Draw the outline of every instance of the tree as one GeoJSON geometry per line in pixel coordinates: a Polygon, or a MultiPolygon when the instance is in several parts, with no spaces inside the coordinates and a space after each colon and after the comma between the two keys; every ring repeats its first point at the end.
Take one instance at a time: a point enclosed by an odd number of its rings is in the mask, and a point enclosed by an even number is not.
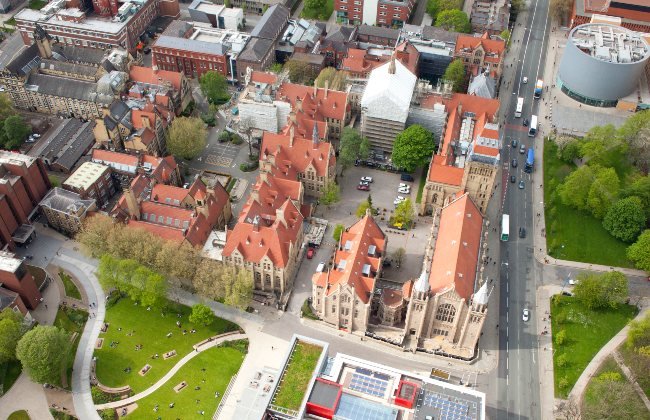
{"type": "Polygon", "coordinates": [[[465,81],[466,75],[466,71],[462,59],[457,59],[451,62],[445,71],[445,72],[442,78],[444,80],[453,83],[453,91],[459,93],[464,92],[465,81]]]}
{"type": "MultiPolygon", "coordinates": [[[[245,135],[249,150],[249,156],[253,155],[252,146],[252,136],[255,126],[254,122],[251,117],[245,117],[240,119],[238,126],[239,131],[245,135]]],[[[238,143],[238,137],[235,133],[231,138],[232,144],[241,144],[241,138],[238,143]]]]}
{"type": "Polygon", "coordinates": [[[7,307],[0,314],[0,365],[9,361],[16,359],[16,346],[22,334],[22,316],[11,309],[7,307]]]}
{"type": "Polygon", "coordinates": [[[603,309],[610,308],[615,309],[627,299],[628,295],[628,281],[624,274],[616,271],[611,271],[600,274],[586,273],[581,273],[578,277],[578,281],[574,288],[574,292],[577,299],[590,309],[603,309]]]}
{"type": "Polygon", "coordinates": [[[393,223],[401,223],[406,226],[409,226],[413,220],[415,216],[415,214],[411,200],[408,198],[403,201],[396,207],[394,216],[393,217],[393,223]]]}
{"type": "Polygon", "coordinates": [[[319,74],[315,81],[318,87],[324,88],[327,81],[328,88],[332,90],[343,91],[346,89],[347,84],[347,80],[349,73],[345,71],[336,70],[335,68],[331,67],[327,67],[322,69],[319,74]]]}
{"type": "Polygon", "coordinates": [[[526,3],[525,5],[525,0],[511,0],[511,7],[512,11],[514,14],[518,14],[520,12],[525,9],[526,3]]]}
{"type": "Polygon", "coordinates": [[[222,281],[224,285],[225,292],[224,303],[244,310],[249,304],[252,298],[253,286],[253,275],[251,271],[244,269],[230,267],[223,269],[222,276],[222,281]]]}
{"type": "Polygon", "coordinates": [[[8,117],[17,114],[13,106],[10,98],[7,93],[0,93],[0,121],[4,121],[4,119],[8,117]]]}
{"type": "Polygon", "coordinates": [[[2,126],[3,132],[3,144],[0,144],[0,147],[4,147],[5,149],[12,150],[18,149],[24,142],[31,132],[31,127],[23,121],[22,117],[18,115],[11,115],[5,119],[2,126]]]}
{"type": "Polygon", "coordinates": [[[463,4],[462,0],[428,0],[426,10],[433,20],[435,21],[439,13],[446,10],[457,10],[462,9],[463,4]]]}
{"type": "Polygon", "coordinates": [[[638,349],[638,348],[650,346],[650,312],[649,312],[639,320],[632,320],[629,325],[628,335],[626,341],[626,347],[631,350],[638,349]]]}
{"type": "Polygon", "coordinates": [[[510,40],[511,34],[510,30],[506,28],[500,33],[500,37],[505,41],[506,45],[508,45],[510,44],[510,40]]]}
{"type": "Polygon", "coordinates": [[[392,253],[392,258],[395,263],[397,268],[399,268],[404,260],[406,254],[406,250],[404,248],[400,247],[392,253]]]}
{"type": "Polygon", "coordinates": [[[619,135],[628,146],[628,156],[634,165],[641,171],[646,174],[648,173],[650,161],[650,111],[645,110],[636,113],[627,119],[623,125],[618,130],[619,135]]]}
{"type": "Polygon", "coordinates": [[[100,257],[108,252],[109,248],[109,244],[115,231],[122,229],[122,225],[116,225],[111,217],[98,214],[91,218],[86,218],[81,229],[75,239],[82,244],[82,247],[87,254],[94,258],[100,257]]]}
{"type": "Polygon", "coordinates": [[[587,419],[609,419],[638,418],[639,402],[637,402],[638,397],[633,387],[617,373],[617,375],[611,375],[606,371],[593,381],[589,388],[589,394],[593,397],[590,404],[584,404],[582,410],[582,418],[587,419]]]}
{"type": "Polygon", "coordinates": [[[278,74],[283,71],[283,65],[279,63],[275,63],[271,65],[272,66],[268,69],[272,72],[278,74]]]}
{"type": "Polygon", "coordinates": [[[284,65],[284,69],[288,72],[290,81],[293,83],[307,85],[312,85],[315,79],[318,75],[317,71],[307,62],[293,59],[289,59],[284,65]]]}
{"type": "Polygon", "coordinates": [[[471,27],[469,19],[465,13],[460,10],[444,10],[438,14],[435,22],[435,26],[440,27],[446,30],[455,32],[466,33],[471,33],[471,27]]]}
{"type": "Polygon", "coordinates": [[[16,348],[16,354],[22,365],[29,375],[32,380],[38,383],[60,383],[61,374],[69,355],[70,347],[69,335],[65,330],[52,326],[45,326],[39,325],[25,334],[19,341],[16,348]]]}
{"type": "Polygon", "coordinates": [[[639,269],[647,271],[650,271],[650,230],[645,230],[638,238],[636,242],[628,247],[626,252],[627,256],[635,265],[639,269]]]}
{"type": "Polygon", "coordinates": [[[306,17],[311,18],[321,18],[326,19],[330,16],[323,16],[324,12],[325,13],[327,2],[326,0],[305,0],[304,3],[303,13],[306,17]]]}
{"type": "Polygon", "coordinates": [[[367,210],[369,209],[373,211],[371,194],[369,194],[367,199],[359,204],[359,205],[356,211],[356,216],[359,218],[363,218],[366,214],[367,210]]]}
{"type": "Polygon", "coordinates": [[[225,103],[229,100],[230,96],[227,89],[227,80],[223,75],[216,71],[208,71],[199,78],[199,84],[202,92],[210,104],[221,104],[225,103]]]}
{"type": "Polygon", "coordinates": [[[370,146],[368,139],[360,136],[359,132],[347,126],[343,130],[340,141],[340,150],[338,159],[344,169],[348,167],[354,163],[356,159],[366,159],[369,154],[370,146]]]}
{"type": "Polygon", "coordinates": [[[211,308],[204,304],[199,303],[192,306],[192,311],[189,320],[191,323],[206,326],[211,324],[215,320],[215,316],[211,308]]]}
{"type": "Polygon", "coordinates": [[[603,227],[613,236],[625,242],[633,242],[642,231],[646,223],[646,215],[641,200],[637,197],[629,197],[620,200],[613,204],[608,211],[603,221],[603,227]]]}
{"type": "Polygon", "coordinates": [[[122,293],[126,293],[133,300],[144,306],[158,306],[163,302],[166,295],[167,284],[164,277],[144,266],[140,265],[137,261],[130,259],[121,259],[115,258],[108,254],[106,254],[101,257],[97,272],[97,277],[100,283],[105,290],[115,289],[122,293]]]}
{"type": "Polygon", "coordinates": [[[631,182],[621,193],[622,196],[627,197],[636,196],[641,200],[643,207],[645,211],[646,217],[650,219],[650,176],[639,176],[631,182]]]}
{"type": "Polygon", "coordinates": [[[192,279],[192,285],[199,295],[207,299],[221,301],[224,299],[225,293],[225,288],[222,281],[224,266],[216,261],[209,259],[202,259],[196,270],[196,273],[192,279]]]}
{"type": "Polygon", "coordinates": [[[321,193],[320,202],[323,204],[328,205],[333,204],[340,201],[340,188],[338,184],[334,181],[327,181],[325,184],[321,193]]]}
{"type": "Polygon", "coordinates": [[[567,21],[571,11],[573,4],[573,0],[551,0],[550,7],[550,13],[554,21],[560,25],[565,25],[567,21]]]}
{"type": "Polygon", "coordinates": [[[608,168],[615,166],[619,163],[621,156],[624,156],[627,150],[627,144],[623,141],[616,128],[611,124],[601,126],[596,126],[589,130],[581,142],[581,153],[583,157],[591,166],[598,165],[608,168]]]}
{"type": "Polygon", "coordinates": [[[614,168],[597,168],[596,176],[589,190],[587,201],[588,206],[592,213],[596,218],[601,219],[606,215],[608,210],[617,199],[619,194],[620,182],[618,177],[614,168]]]}
{"type": "Polygon", "coordinates": [[[557,157],[564,162],[569,163],[573,163],[575,159],[581,158],[581,141],[575,138],[566,136],[560,136],[555,141],[558,147],[557,150],[557,157]]]}
{"type": "Polygon", "coordinates": [[[411,172],[417,168],[423,166],[431,159],[435,146],[435,142],[433,134],[420,125],[415,124],[398,134],[394,142],[393,147],[392,159],[394,165],[400,168],[404,168],[407,172],[411,172]]]}
{"type": "Polygon", "coordinates": [[[566,330],[564,328],[557,333],[555,337],[555,341],[556,345],[560,346],[563,345],[566,340],[567,336],[566,330]]]}
{"type": "Polygon", "coordinates": [[[337,224],[334,229],[333,234],[333,239],[337,242],[339,242],[342,234],[345,229],[345,226],[342,224],[337,224]]]}
{"type": "Polygon", "coordinates": [[[587,210],[588,208],[587,200],[590,188],[594,180],[595,176],[593,171],[589,166],[585,165],[575,170],[566,177],[563,183],[558,186],[557,191],[559,197],[563,204],[576,208],[579,210],[587,210]]]}
{"type": "Polygon", "coordinates": [[[198,156],[203,150],[206,144],[207,135],[207,131],[204,126],[204,122],[200,118],[190,117],[176,117],[170,126],[167,137],[167,148],[170,153],[181,158],[191,160],[198,156]]]}

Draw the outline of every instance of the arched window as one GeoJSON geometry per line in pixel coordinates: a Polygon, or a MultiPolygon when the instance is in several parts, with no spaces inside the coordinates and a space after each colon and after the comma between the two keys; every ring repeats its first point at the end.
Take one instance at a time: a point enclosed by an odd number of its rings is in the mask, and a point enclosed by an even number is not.
{"type": "Polygon", "coordinates": [[[435,318],[440,321],[444,322],[453,323],[456,311],[456,309],[453,305],[449,304],[443,304],[438,307],[435,318]]]}
{"type": "Polygon", "coordinates": [[[433,204],[437,203],[438,199],[438,195],[436,194],[434,194],[432,199],[432,203],[435,203],[433,204]]]}

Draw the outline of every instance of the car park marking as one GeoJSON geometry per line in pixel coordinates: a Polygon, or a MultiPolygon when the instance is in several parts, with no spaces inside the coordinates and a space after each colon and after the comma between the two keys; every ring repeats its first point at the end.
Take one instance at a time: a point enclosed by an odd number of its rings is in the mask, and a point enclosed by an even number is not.
{"type": "Polygon", "coordinates": [[[212,155],[208,155],[208,156],[205,161],[206,163],[217,166],[226,167],[230,167],[234,159],[221,156],[212,155]]]}

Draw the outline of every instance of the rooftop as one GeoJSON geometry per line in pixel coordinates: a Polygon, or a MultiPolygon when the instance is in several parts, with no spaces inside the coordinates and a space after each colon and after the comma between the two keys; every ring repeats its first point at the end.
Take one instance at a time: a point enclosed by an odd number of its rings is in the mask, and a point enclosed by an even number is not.
{"type": "Polygon", "coordinates": [[[398,60],[392,60],[376,68],[371,73],[361,100],[361,107],[366,112],[369,117],[401,122],[405,122],[407,118],[417,78],[411,71],[398,60]],[[393,65],[395,70],[390,70],[393,65]]]}
{"type": "Polygon", "coordinates": [[[94,205],[95,201],[94,199],[81,199],[79,194],[56,187],[54,189],[50,190],[40,203],[40,206],[49,208],[56,211],[65,213],[78,215],[81,213],[85,213],[88,209],[94,205]]]}
{"type": "Polygon", "coordinates": [[[619,26],[599,23],[600,24],[586,24],[578,26],[571,31],[570,40],[581,50],[595,59],[601,61],[620,64],[627,64],[647,60],[650,55],[650,47],[643,37],[638,33],[619,26]]]}
{"type": "Polygon", "coordinates": [[[16,271],[22,263],[22,259],[16,258],[14,254],[6,251],[0,251],[0,271],[12,272],[12,273],[16,271]]]}
{"type": "Polygon", "coordinates": [[[97,181],[97,180],[110,171],[109,167],[96,162],[84,162],[63,184],[64,186],[68,186],[74,189],[79,189],[85,191],[97,181]]]}
{"type": "Polygon", "coordinates": [[[281,4],[275,4],[268,8],[251,32],[251,36],[271,39],[275,39],[277,33],[281,30],[288,20],[290,16],[290,10],[281,4]]]}

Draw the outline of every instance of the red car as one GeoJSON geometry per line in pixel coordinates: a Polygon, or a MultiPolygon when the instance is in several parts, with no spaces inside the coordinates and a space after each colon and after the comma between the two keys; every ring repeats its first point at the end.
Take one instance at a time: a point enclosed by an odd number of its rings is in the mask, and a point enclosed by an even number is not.
{"type": "Polygon", "coordinates": [[[361,184],[357,186],[357,189],[363,191],[369,191],[370,189],[371,188],[367,185],[365,185],[361,184]]]}
{"type": "Polygon", "coordinates": [[[312,259],[315,253],[315,249],[311,247],[309,247],[307,252],[306,256],[308,259],[312,259]]]}

